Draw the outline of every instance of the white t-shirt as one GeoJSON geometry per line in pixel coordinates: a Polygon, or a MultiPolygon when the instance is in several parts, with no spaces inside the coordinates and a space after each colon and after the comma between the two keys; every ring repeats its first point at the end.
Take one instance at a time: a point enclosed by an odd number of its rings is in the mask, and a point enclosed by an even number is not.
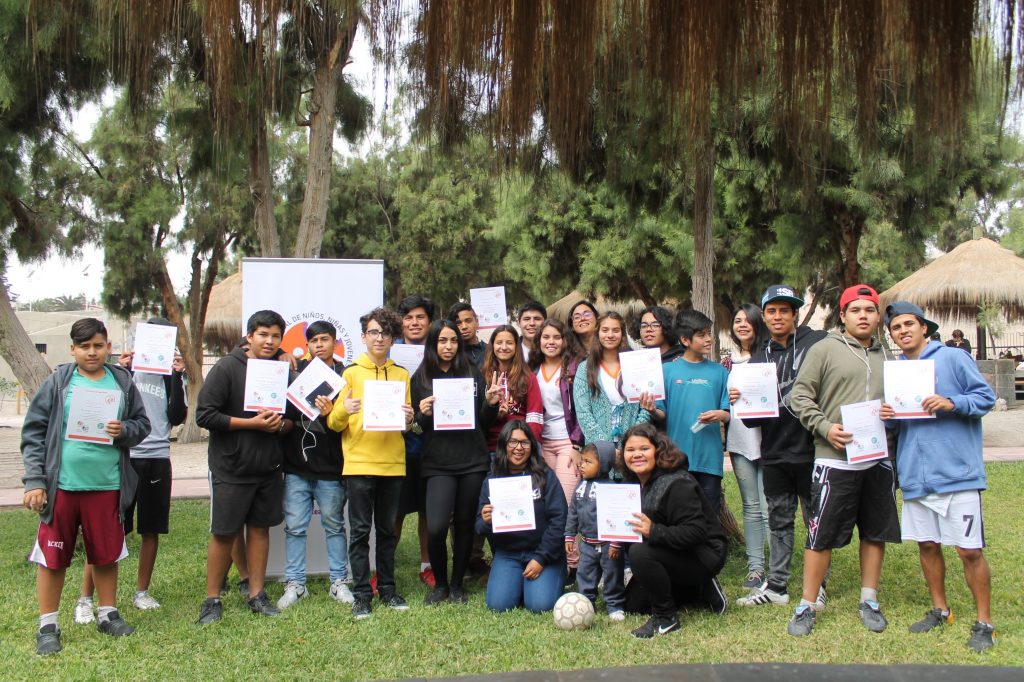
{"type": "Polygon", "coordinates": [[[566,440],[570,438],[566,427],[564,409],[560,390],[561,368],[557,369],[549,382],[544,375],[544,369],[543,365],[537,369],[536,373],[544,408],[544,421],[542,431],[542,439],[546,441],[551,440],[566,440]]]}
{"type": "MultiPolygon", "coordinates": [[[[731,416],[727,426],[726,449],[733,454],[739,454],[751,461],[761,459],[761,433],[759,427],[749,428],[743,424],[742,420],[731,416]]],[[[743,364],[749,361],[751,356],[746,354],[742,356],[739,351],[733,354],[732,359],[734,365],[743,364]]]]}
{"type": "Polygon", "coordinates": [[[611,376],[602,365],[599,369],[599,380],[601,388],[613,407],[621,404],[626,401],[618,389],[618,377],[611,376]]]}

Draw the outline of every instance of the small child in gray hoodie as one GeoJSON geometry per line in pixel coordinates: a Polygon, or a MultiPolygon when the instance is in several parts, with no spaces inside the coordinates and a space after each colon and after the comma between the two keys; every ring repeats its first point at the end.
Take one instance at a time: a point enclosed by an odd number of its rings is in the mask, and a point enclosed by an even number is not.
{"type": "Polygon", "coordinates": [[[597,522],[596,487],[598,483],[608,484],[613,483],[608,478],[616,457],[614,444],[608,441],[599,441],[586,446],[581,453],[580,471],[582,478],[570,501],[565,532],[565,542],[567,555],[579,551],[579,564],[576,577],[579,591],[590,599],[592,603],[596,602],[599,584],[603,575],[604,585],[604,597],[608,614],[612,621],[624,621],[625,615],[624,555],[619,544],[598,541],[597,522]],[[582,542],[578,542],[577,535],[582,536],[582,542]]]}

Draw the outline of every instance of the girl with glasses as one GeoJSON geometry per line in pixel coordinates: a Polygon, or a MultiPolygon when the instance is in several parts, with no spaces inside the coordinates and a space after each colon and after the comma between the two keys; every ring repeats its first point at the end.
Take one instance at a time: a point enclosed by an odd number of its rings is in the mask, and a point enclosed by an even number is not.
{"type": "Polygon", "coordinates": [[[595,306],[590,301],[582,300],[573,305],[567,316],[566,323],[568,330],[567,336],[569,352],[578,361],[584,359],[595,336],[599,314],[595,306]]]}
{"type": "Polygon", "coordinates": [[[647,306],[633,323],[630,329],[630,336],[645,348],[656,348],[660,350],[663,363],[670,362],[681,358],[685,349],[679,342],[678,334],[674,331],[673,315],[670,311],[662,306],[647,306]]]}

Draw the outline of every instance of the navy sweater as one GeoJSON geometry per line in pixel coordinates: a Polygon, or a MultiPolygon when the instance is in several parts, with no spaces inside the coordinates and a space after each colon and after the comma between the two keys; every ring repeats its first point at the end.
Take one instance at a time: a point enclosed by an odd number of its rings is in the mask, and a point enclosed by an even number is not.
{"type": "Polygon", "coordinates": [[[489,482],[495,475],[491,472],[482,485],[476,525],[477,534],[488,537],[493,552],[500,550],[508,552],[525,552],[530,554],[529,559],[535,560],[543,566],[551,565],[565,561],[565,554],[563,534],[567,515],[567,506],[563,491],[554,473],[546,469],[544,490],[534,489],[534,509],[536,528],[530,531],[518,531],[503,533],[492,533],[490,524],[483,521],[479,511],[483,506],[490,503],[489,482]]]}

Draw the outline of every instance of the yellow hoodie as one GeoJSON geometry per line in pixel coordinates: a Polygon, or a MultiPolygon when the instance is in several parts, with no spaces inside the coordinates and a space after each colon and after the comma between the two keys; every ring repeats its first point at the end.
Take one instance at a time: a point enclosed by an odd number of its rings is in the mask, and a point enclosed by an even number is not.
{"type": "Polygon", "coordinates": [[[374,476],[405,476],[405,445],[402,432],[392,431],[364,431],[363,426],[363,410],[351,415],[345,408],[343,397],[362,400],[364,393],[364,383],[369,380],[403,381],[406,387],[405,402],[410,404],[409,372],[389,359],[379,368],[365,352],[360,356],[344,371],[342,376],[347,385],[336,400],[332,411],[327,418],[327,425],[331,429],[342,433],[342,451],[344,455],[343,475],[374,476]]]}

